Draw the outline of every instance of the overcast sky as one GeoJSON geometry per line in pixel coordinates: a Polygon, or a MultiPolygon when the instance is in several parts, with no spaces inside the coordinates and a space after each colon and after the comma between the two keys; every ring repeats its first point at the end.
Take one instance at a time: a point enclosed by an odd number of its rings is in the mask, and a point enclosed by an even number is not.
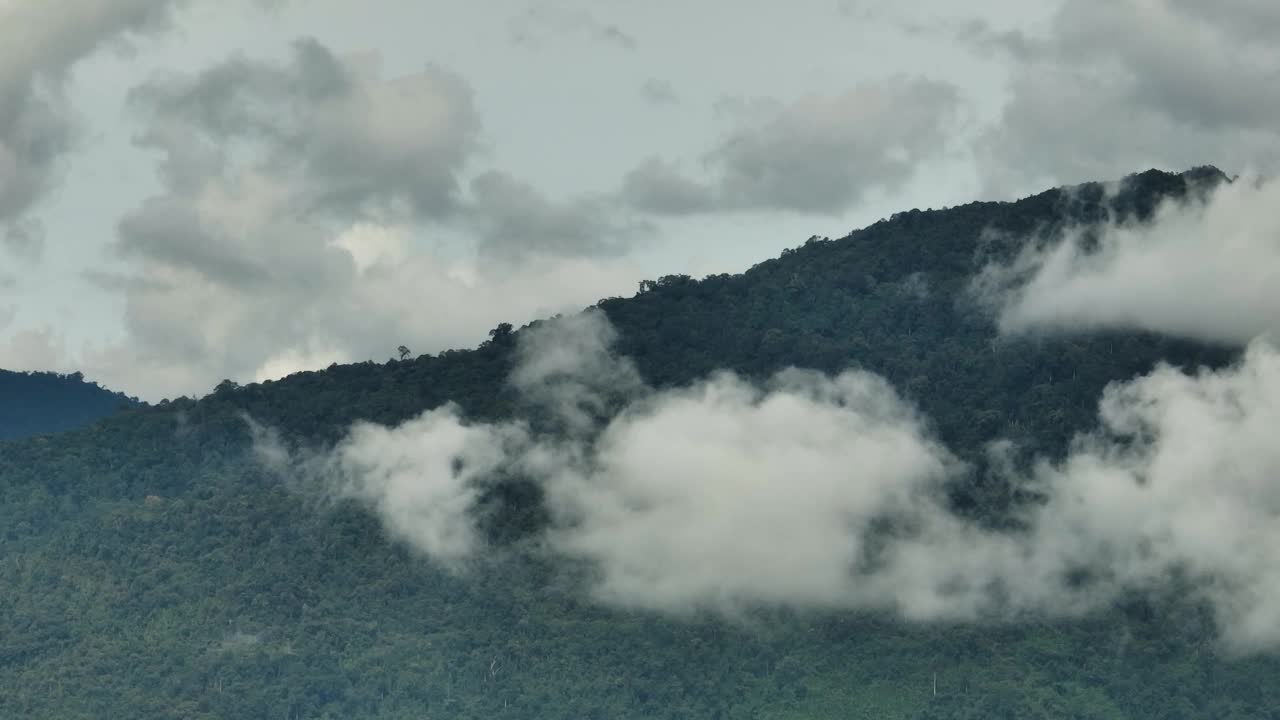
{"type": "Polygon", "coordinates": [[[1213,163],[1230,172],[1273,171],[1280,159],[1279,5],[1268,0],[1064,0],[976,2],[847,0],[652,2],[563,0],[466,2],[391,0],[0,0],[0,368],[73,370],[145,399],[205,394],[223,377],[248,382],[339,362],[389,358],[402,343],[419,353],[473,345],[499,322],[517,323],[635,291],[638,280],[670,273],[736,272],[816,235],[838,236],[898,210],[1018,197],[1057,184],[1213,163]]]}

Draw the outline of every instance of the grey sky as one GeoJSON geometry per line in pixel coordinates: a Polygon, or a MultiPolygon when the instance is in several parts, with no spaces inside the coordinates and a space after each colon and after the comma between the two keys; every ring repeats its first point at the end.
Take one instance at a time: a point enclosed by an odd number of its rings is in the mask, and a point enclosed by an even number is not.
{"type": "Polygon", "coordinates": [[[422,353],[476,343],[499,321],[518,323],[634,290],[637,280],[662,274],[738,271],[814,234],[835,236],[901,209],[1017,195],[1047,184],[1212,162],[1231,171],[1280,163],[1280,135],[1267,121],[1280,105],[1280,55],[1261,28],[1280,21],[1267,3],[1233,0],[1208,15],[1198,3],[1168,0],[947,3],[942,0],[652,3],[521,0],[350,3],[343,0],[115,0],[53,5],[35,0],[0,0],[0,212],[0,318],[0,367],[73,369],[146,399],[206,392],[224,376],[247,381],[332,362],[389,357],[401,342],[422,353]]]}

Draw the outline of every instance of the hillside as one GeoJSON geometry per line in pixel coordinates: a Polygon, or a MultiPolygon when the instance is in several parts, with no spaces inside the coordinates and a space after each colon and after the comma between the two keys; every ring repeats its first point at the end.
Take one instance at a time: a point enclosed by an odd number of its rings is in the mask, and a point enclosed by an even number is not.
{"type": "MultiPolygon", "coordinates": [[[[593,602],[576,571],[538,549],[547,510],[537,483],[509,477],[486,492],[482,517],[492,550],[458,573],[392,540],[368,508],[267,470],[254,453],[248,416],[295,449],[328,446],[359,419],[393,426],[450,401],[473,421],[511,419],[524,402],[509,382],[523,330],[503,326],[480,348],[400,361],[346,365],[243,388],[225,383],[209,396],[132,409],[84,429],[0,446],[0,611],[7,620],[0,646],[0,717],[267,718],[1253,718],[1280,715],[1280,697],[1270,690],[1280,660],[1267,654],[1234,658],[1217,652],[1204,608],[1172,597],[1126,597],[1109,610],[1069,620],[911,624],[879,612],[765,610],[731,621],[709,614],[676,617],[593,602]]],[[[1057,337],[998,338],[992,319],[970,296],[972,277],[993,259],[1009,259],[1035,237],[1109,216],[1143,220],[1162,198],[1183,196],[1226,178],[1214,169],[1177,174],[1151,171],[1130,177],[1114,196],[1101,184],[1054,190],[1018,201],[902,213],[836,240],[816,239],[738,275],[663,278],[643,284],[635,297],[602,299],[598,305],[618,333],[617,348],[654,388],[680,387],[723,369],[761,380],[790,365],[834,373],[852,366],[881,374],[929,419],[930,429],[971,468],[947,486],[951,505],[983,524],[1002,525],[1034,497],[987,467],[986,444],[1005,437],[1053,457],[1095,422],[1102,388],[1167,362],[1186,367],[1227,365],[1239,352],[1144,333],[1104,332],[1057,337]]]]}
{"type": "Polygon", "coordinates": [[[67,375],[52,373],[23,373],[0,370],[0,441],[36,435],[60,432],[86,425],[124,408],[137,406],[136,400],[85,381],[79,373],[67,375]]]}

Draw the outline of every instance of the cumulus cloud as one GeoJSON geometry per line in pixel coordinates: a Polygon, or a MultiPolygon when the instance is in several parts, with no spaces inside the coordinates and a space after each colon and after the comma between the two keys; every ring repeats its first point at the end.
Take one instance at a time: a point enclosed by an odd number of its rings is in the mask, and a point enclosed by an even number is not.
{"type": "Polygon", "coordinates": [[[105,383],[148,398],[204,393],[222,378],[263,379],[321,364],[389,355],[402,343],[422,353],[476,344],[499,322],[522,322],[582,306],[635,286],[639,273],[624,256],[627,246],[648,228],[615,216],[605,200],[550,201],[530,186],[497,171],[462,181],[478,148],[479,121],[469,87],[456,75],[434,66],[403,77],[383,77],[376,56],[337,56],[315,40],[300,40],[286,62],[265,62],[237,56],[197,74],[157,77],[131,92],[131,106],[147,123],[138,143],[158,153],[163,192],[146,200],[122,218],[113,251],[126,265],[124,272],[98,273],[94,281],[124,295],[127,342],[85,354],[83,367],[105,383]]]}
{"type": "Polygon", "coordinates": [[[1265,29],[1276,24],[1274,9],[1246,0],[1206,6],[1181,0],[1127,0],[1105,3],[1069,0],[1060,7],[1044,35],[991,33],[980,23],[964,38],[981,46],[1008,52],[1013,57],[1011,95],[1002,117],[977,143],[978,162],[991,191],[1003,194],[1025,190],[1030,184],[1076,182],[1119,175],[1139,167],[1186,167],[1208,163],[1239,169],[1274,169],[1280,161],[1280,135],[1272,120],[1280,109],[1280,54],[1265,29]]]}
{"type": "Polygon", "coordinates": [[[6,232],[6,245],[29,257],[33,252],[34,229],[26,213],[56,184],[61,158],[68,152],[77,134],[77,120],[63,92],[69,71],[81,60],[105,45],[163,25],[175,0],[72,0],[60,3],[25,2],[0,4],[0,226],[13,223],[6,232]]]}
{"type": "Polygon", "coordinates": [[[770,112],[740,114],[738,126],[702,158],[711,178],[705,181],[686,177],[667,161],[653,159],[633,170],[624,180],[620,196],[639,209],[655,213],[676,214],[714,210],[787,210],[812,213],[839,213],[857,204],[872,189],[893,190],[912,177],[920,163],[941,153],[960,109],[960,98],[953,86],[921,78],[896,78],[886,82],[862,84],[842,94],[829,96],[810,95],[789,105],[769,104],[770,112]]]}
{"type": "Polygon", "coordinates": [[[299,185],[291,201],[298,211],[399,217],[406,212],[433,217],[449,213],[456,205],[459,191],[457,174],[476,146],[480,122],[467,85],[457,76],[433,65],[413,75],[389,79],[381,77],[376,56],[339,58],[314,39],[297,41],[291,62],[280,66],[237,57],[193,77],[173,77],[149,82],[130,93],[134,107],[154,118],[149,131],[142,136],[141,144],[164,152],[166,177],[177,188],[205,181],[211,170],[229,163],[233,143],[261,151],[258,174],[289,178],[299,185]]]}
{"type": "Polygon", "coordinates": [[[978,289],[999,306],[999,324],[1002,332],[1085,331],[1100,329],[1138,329],[1213,342],[1243,345],[1260,334],[1280,330],[1280,223],[1274,210],[1280,200],[1280,184],[1272,180],[1240,179],[1220,185],[1203,198],[1194,196],[1184,201],[1166,201],[1149,222],[1106,223],[1073,229],[1043,245],[1029,248],[1014,263],[989,267],[978,280],[978,289]]]}

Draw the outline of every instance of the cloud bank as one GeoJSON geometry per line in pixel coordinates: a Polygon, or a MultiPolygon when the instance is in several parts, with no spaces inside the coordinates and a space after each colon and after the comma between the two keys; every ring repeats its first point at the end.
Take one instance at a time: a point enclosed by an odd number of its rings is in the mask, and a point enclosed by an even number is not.
{"type": "Polygon", "coordinates": [[[283,63],[236,56],[200,72],[155,77],[131,91],[130,106],[147,123],[138,145],[157,152],[162,190],[122,218],[113,251],[129,270],[94,278],[124,298],[127,341],[86,355],[84,363],[95,378],[150,398],[204,393],[223,377],[266,379],[335,362],[390,356],[402,343],[422,353],[473,345],[500,322],[520,322],[582,306],[633,287],[641,274],[624,255],[647,228],[612,216],[613,208],[590,198],[562,202],[545,198],[532,187],[497,171],[466,179],[480,146],[480,121],[469,86],[459,76],[434,65],[396,78],[383,75],[377,56],[339,56],[314,39],[302,39],[283,63]]]}
{"type": "Polygon", "coordinates": [[[1183,581],[1186,592],[1209,602],[1227,645],[1240,650],[1270,649],[1280,643],[1280,562],[1271,550],[1280,539],[1280,451],[1273,439],[1280,416],[1280,353],[1272,344],[1252,343],[1239,365],[1225,370],[1190,374],[1165,366],[1144,377],[1109,388],[1100,404],[1101,430],[1080,440],[1068,459],[1058,466],[1042,465],[1037,479],[1050,493],[1049,501],[1034,519],[1034,545],[1061,565],[1094,571],[1103,598],[1125,589],[1167,590],[1174,579],[1183,581]]]}
{"type": "Polygon", "coordinates": [[[1000,329],[1004,332],[1080,332],[1101,329],[1139,329],[1210,342],[1243,345],[1259,335],[1280,330],[1280,219],[1274,211],[1280,201],[1280,184],[1273,180],[1240,179],[1217,187],[1203,200],[1167,201],[1149,222],[1113,223],[1076,228],[1043,246],[1030,248],[1011,264],[988,267],[977,282],[977,289],[998,307],[1000,329]]]}
{"type": "Polygon", "coordinates": [[[176,0],[70,0],[61,3],[23,2],[0,4],[0,238],[14,256],[25,259],[39,259],[41,238],[28,213],[52,189],[59,177],[60,163],[78,136],[78,121],[65,96],[65,86],[73,66],[103,46],[123,41],[166,24],[176,0]]]}
{"type": "Polygon", "coordinates": [[[628,362],[611,353],[614,332],[599,312],[537,325],[520,333],[519,361],[511,379],[533,409],[564,419],[561,431],[545,434],[524,420],[503,424],[467,423],[452,406],[433,410],[395,429],[360,425],[328,456],[329,467],[340,467],[345,496],[358,498],[379,514],[391,534],[446,566],[485,549],[476,521],[480,494],[504,475],[528,478],[542,486],[551,520],[541,544],[563,558],[587,564],[592,596],[609,605],[681,614],[708,610],[736,616],[758,608],[887,611],[912,621],[997,621],[1076,615],[1103,609],[1126,593],[1183,593],[1212,609],[1225,647],[1239,652],[1271,650],[1280,642],[1280,563],[1269,550],[1280,538],[1280,450],[1271,439],[1280,417],[1280,351],[1260,340],[1235,367],[1191,374],[1168,366],[1108,388],[1100,402],[1098,428],[1078,437],[1061,461],[1040,460],[1014,481],[1038,491],[1043,500],[1023,511],[1019,530],[991,530],[950,512],[941,490],[968,469],[930,435],[927,421],[880,377],[852,370],[835,376],[790,369],[759,386],[726,372],[685,387],[658,391],[643,385],[628,362]],[[620,408],[606,418],[596,417],[611,402],[620,408]]]}
{"type": "Polygon", "coordinates": [[[1114,177],[1141,167],[1190,167],[1213,162],[1225,167],[1274,171],[1280,161],[1280,135],[1273,120],[1280,108],[1280,53],[1266,29],[1276,27],[1276,10],[1265,3],[1238,0],[1206,6],[1187,0],[1119,0],[1100,4],[1091,0],[1068,0],[1060,5],[1044,33],[995,33],[982,21],[976,21],[963,32],[961,40],[1003,54],[1011,64],[1010,98],[999,119],[975,144],[976,160],[990,192],[1002,195],[1027,189],[1028,185],[1071,183],[1114,177]]]}
{"type": "Polygon", "coordinates": [[[559,524],[550,537],[552,545],[564,554],[589,561],[600,571],[595,596],[611,604],[677,612],[707,609],[735,612],[761,606],[839,608],[894,600],[864,592],[862,575],[877,574],[877,527],[895,527],[911,533],[932,525],[940,514],[939,485],[956,461],[928,438],[916,414],[879,378],[854,371],[833,378],[794,370],[775,377],[767,388],[758,388],[731,374],[722,374],[686,389],[656,394],[610,422],[582,462],[565,462],[563,453],[530,465],[545,479],[549,501],[559,524]]]}
{"type": "Polygon", "coordinates": [[[690,177],[669,161],[654,157],[626,175],[619,195],[638,210],[663,215],[679,215],[718,211],[779,210],[836,215],[858,204],[871,189],[895,189],[911,178],[921,163],[944,151],[948,130],[953,129],[961,103],[957,90],[945,83],[919,78],[896,78],[882,83],[863,83],[841,94],[806,96],[789,105],[768,103],[766,111],[739,113],[738,126],[702,158],[711,179],[704,181],[690,177]]]}

